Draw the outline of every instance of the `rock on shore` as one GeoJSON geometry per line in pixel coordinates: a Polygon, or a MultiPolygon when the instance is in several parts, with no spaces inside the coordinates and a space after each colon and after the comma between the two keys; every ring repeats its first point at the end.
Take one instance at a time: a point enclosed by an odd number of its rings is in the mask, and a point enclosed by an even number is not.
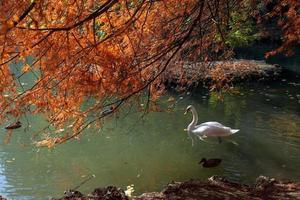
{"type": "Polygon", "coordinates": [[[107,187],[101,188],[97,188],[91,193],[87,195],[85,195],[81,193],[78,191],[73,190],[65,191],[65,195],[63,197],[59,198],[54,198],[51,200],[129,200],[124,191],[121,189],[114,186],[109,186],[107,187]]]}

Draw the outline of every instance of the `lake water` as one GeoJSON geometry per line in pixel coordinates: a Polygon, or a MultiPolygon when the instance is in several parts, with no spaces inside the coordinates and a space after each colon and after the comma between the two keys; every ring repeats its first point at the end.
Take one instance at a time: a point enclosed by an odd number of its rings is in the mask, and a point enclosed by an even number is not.
{"type": "Polygon", "coordinates": [[[7,198],[18,199],[46,199],[52,196],[56,197],[61,196],[66,189],[74,188],[93,174],[97,176],[78,188],[81,192],[88,193],[94,188],[102,186],[115,185],[124,189],[132,183],[135,190],[134,195],[149,191],[158,191],[171,180],[181,181],[193,178],[204,180],[213,175],[219,175],[224,176],[232,180],[247,183],[253,182],[257,176],[264,175],[282,179],[300,180],[300,80],[295,73],[300,71],[300,58],[276,60],[272,61],[294,70],[281,80],[275,83],[259,83],[236,87],[235,92],[224,96],[223,102],[219,100],[217,95],[204,89],[198,89],[191,92],[182,94],[169,93],[160,99],[162,109],[172,108],[174,112],[152,112],[141,119],[141,113],[131,113],[124,117],[111,119],[101,130],[87,130],[81,140],[74,140],[53,149],[39,148],[32,145],[32,131],[43,127],[46,123],[39,117],[28,116],[33,130],[17,129],[13,133],[10,143],[4,144],[7,134],[5,130],[1,128],[0,163],[0,194],[7,198]],[[194,105],[199,113],[199,121],[218,121],[224,124],[241,130],[236,135],[225,139],[220,145],[214,137],[206,142],[198,141],[192,146],[191,141],[183,130],[191,120],[191,115],[182,115],[188,104],[194,105]],[[221,158],[222,162],[219,167],[212,169],[205,169],[198,165],[202,157],[211,158],[221,158]],[[175,101],[169,101],[171,96],[175,101]]]}

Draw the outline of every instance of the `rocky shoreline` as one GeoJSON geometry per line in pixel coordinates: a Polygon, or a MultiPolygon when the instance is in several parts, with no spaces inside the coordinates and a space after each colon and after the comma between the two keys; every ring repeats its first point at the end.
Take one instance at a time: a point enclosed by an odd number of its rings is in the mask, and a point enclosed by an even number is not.
{"type": "Polygon", "coordinates": [[[152,193],[144,194],[134,199],[139,200],[174,200],[183,199],[196,200],[200,199],[205,200],[222,200],[226,199],[235,200],[244,200],[249,199],[253,200],[278,199],[283,200],[296,199],[300,199],[300,184],[291,182],[282,182],[266,177],[262,176],[258,177],[255,183],[251,186],[238,183],[231,182],[223,178],[214,176],[210,178],[205,182],[197,180],[192,180],[181,183],[172,183],[167,186],[162,192],[156,193],[152,193]]]}
{"type": "Polygon", "coordinates": [[[79,191],[67,191],[63,197],[54,200],[130,200],[128,199],[137,200],[201,200],[225,200],[223,199],[238,200],[242,199],[245,200],[264,200],[266,199],[270,200],[274,199],[287,200],[295,200],[300,199],[300,183],[296,182],[283,182],[263,176],[258,177],[256,181],[253,185],[247,185],[229,181],[221,177],[213,176],[206,181],[194,180],[190,180],[183,182],[173,182],[169,184],[160,192],[145,193],[139,196],[130,198],[126,196],[123,190],[114,186],[110,186],[103,188],[98,188],[89,194],[85,195],[81,194],[79,191]]]}

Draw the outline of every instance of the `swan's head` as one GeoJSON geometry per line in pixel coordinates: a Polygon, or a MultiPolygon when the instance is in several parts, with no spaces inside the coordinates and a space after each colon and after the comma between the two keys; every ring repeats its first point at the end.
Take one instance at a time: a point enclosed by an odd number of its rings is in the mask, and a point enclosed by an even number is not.
{"type": "Polygon", "coordinates": [[[190,111],[195,108],[191,105],[190,105],[188,106],[187,107],[184,113],[185,116],[189,111],[190,111]]]}

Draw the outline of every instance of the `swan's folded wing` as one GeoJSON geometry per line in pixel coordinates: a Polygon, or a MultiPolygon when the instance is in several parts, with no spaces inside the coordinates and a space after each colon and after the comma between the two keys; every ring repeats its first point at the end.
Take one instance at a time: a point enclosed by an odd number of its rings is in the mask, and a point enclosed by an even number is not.
{"type": "Polygon", "coordinates": [[[195,128],[193,131],[194,134],[200,136],[205,136],[203,135],[210,136],[221,136],[228,135],[228,132],[231,130],[227,127],[223,127],[225,126],[219,127],[221,126],[205,125],[200,125],[196,127],[195,128]]]}
{"type": "Polygon", "coordinates": [[[225,126],[218,122],[211,121],[213,122],[206,122],[199,124],[201,125],[199,125],[195,127],[206,126],[210,126],[222,128],[225,127],[225,126]]]}
{"type": "Polygon", "coordinates": [[[211,127],[204,125],[199,125],[197,126],[196,126],[194,130],[191,132],[198,134],[196,133],[201,134],[202,134],[211,127]]]}

